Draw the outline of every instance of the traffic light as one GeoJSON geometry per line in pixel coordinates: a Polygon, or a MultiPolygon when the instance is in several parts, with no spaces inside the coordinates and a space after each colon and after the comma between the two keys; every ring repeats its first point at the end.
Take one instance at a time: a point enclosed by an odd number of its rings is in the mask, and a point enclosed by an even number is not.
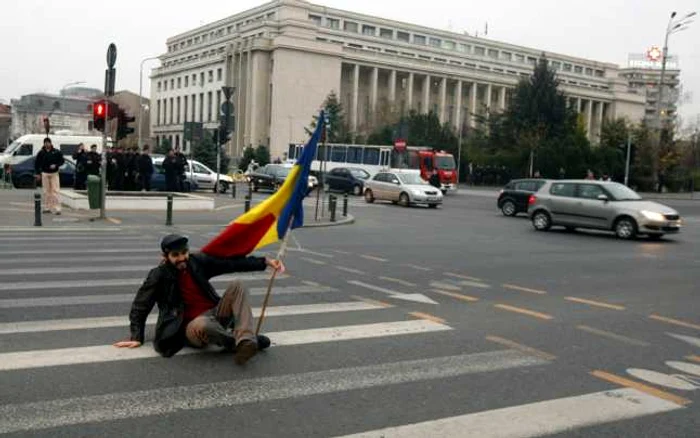
{"type": "Polygon", "coordinates": [[[123,109],[118,109],[118,119],[116,139],[118,141],[122,139],[135,132],[135,130],[133,127],[129,127],[128,124],[135,121],[135,117],[127,115],[123,109]]]}
{"type": "Polygon", "coordinates": [[[100,100],[93,103],[93,128],[100,131],[104,131],[106,122],[106,115],[110,120],[116,117],[119,109],[115,103],[109,102],[105,100],[100,100]]]}

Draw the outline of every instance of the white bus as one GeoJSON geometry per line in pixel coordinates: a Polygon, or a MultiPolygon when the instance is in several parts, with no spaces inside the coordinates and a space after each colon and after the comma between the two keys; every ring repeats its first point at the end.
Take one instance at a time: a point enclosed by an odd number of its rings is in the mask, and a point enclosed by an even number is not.
{"type": "MultiPolygon", "coordinates": [[[[390,168],[391,164],[393,146],[383,145],[328,144],[323,145],[319,144],[316,156],[311,166],[311,170],[317,172],[321,170],[321,164],[322,158],[325,158],[323,172],[329,171],[337,167],[351,167],[362,168],[372,175],[382,170],[390,168]]],[[[289,144],[287,160],[295,161],[300,155],[305,144],[289,144]]]]}

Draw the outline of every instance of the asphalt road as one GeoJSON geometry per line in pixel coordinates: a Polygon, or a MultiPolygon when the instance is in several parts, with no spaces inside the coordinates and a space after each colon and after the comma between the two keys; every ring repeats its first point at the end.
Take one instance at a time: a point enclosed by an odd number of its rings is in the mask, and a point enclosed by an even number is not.
{"type": "MultiPolygon", "coordinates": [[[[700,201],[667,201],[687,219],[682,233],[659,242],[624,242],[602,232],[535,232],[527,219],[501,217],[491,193],[464,192],[450,196],[439,210],[350,202],[355,225],[294,230],[286,259],[289,274],[277,280],[263,331],[270,334],[274,347],[238,368],[230,355],[217,352],[184,352],[169,360],[156,357],[149,345],[130,351],[114,350],[109,344],[127,335],[127,314],[133,293],[158,258],[158,239],[170,230],[132,227],[108,231],[0,231],[0,432],[15,436],[286,436],[454,436],[483,437],[561,436],[628,437],[692,437],[697,435],[700,376],[700,319],[697,299],[700,201]]],[[[255,309],[261,306],[268,277],[243,273],[255,309]]],[[[219,230],[183,225],[175,228],[191,236],[194,248],[207,242],[219,230]]],[[[226,287],[227,277],[213,283],[221,291],[226,287]]]]}

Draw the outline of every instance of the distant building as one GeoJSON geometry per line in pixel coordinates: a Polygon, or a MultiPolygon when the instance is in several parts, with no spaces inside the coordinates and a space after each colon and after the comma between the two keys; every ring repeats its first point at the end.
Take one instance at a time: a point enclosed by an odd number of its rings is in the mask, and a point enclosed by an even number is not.
{"type": "MultiPolygon", "coordinates": [[[[93,103],[103,97],[101,91],[96,89],[75,87],[63,90],[60,95],[41,93],[29,94],[12,101],[12,107],[11,118],[12,122],[10,136],[16,138],[26,134],[39,133],[44,133],[43,118],[49,117],[52,134],[67,130],[74,135],[101,135],[100,131],[93,129],[93,103]]],[[[139,95],[125,90],[116,93],[112,99],[130,115],[135,117],[136,121],[129,125],[135,128],[132,143],[136,146],[138,135],[138,119],[139,95]]],[[[143,113],[143,135],[145,144],[150,136],[149,131],[150,122],[148,105],[149,99],[143,99],[144,108],[143,113]]],[[[2,122],[0,117],[0,134],[2,131],[2,122]]]]}
{"type": "Polygon", "coordinates": [[[8,144],[11,137],[11,122],[12,118],[11,111],[11,107],[8,105],[0,104],[0,151],[4,150],[8,144]]]}
{"type": "Polygon", "coordinates": [[[543,54],[557,74],[569,104],[580,113],[589,138],[594,144],[599,141],[603,121],[621,117],[637,122],[644,116],[646,98],[630,91],[618,65],[431,28],[328,7],[300,0],[276,0],[167,38],[167,52],[160,56],[161,65],[151,73],[152,129],[157,141],[167,139],[174,145],[183,145],[184,122],[202,122],[208,131],[217,128],[224,86],[234,87],[235,131],[228,150],[236,157],[248,146],[267,145],[273,157],[282,157],[290,143],[304,143],[308,137],[305,130],[330,92],[334,91],[342,104],[350,131],[363,135],[376,128],[382,114],[435,111],[440,120],[456,127],[475,126],[478,117],[505,110],[519,80],[531,77],[534,65],[543,54]]]}
{"type": "Polygon", "coordinates": [[[82,97],[68,97],[43,93],[36,93],[23,96],[19,99],[11,100],[12,112],[12,121],[11,136],[16,138],[26,134],[44,133],[43,120],[45,116],[49,118],[52,133],[63,131],[69,131],[75,135],[94,135],[96,131],[92,130],[92,107],[93,99],[82,97]]]}
{"type": "MultiPolygon", "coordinates": [[[[637,94],[644,97],[646,102],[645,107],[644,121],[650,126],[656,126],[659,100],[659,86],[661,79],[661,70],[662,66],[661,59],[662,53],[658,47],[652,47],[643,54],[629,54],[628,67],[620,70],[620,76],[626,80],[628,84],[629,92],[637,94]]],[[[680,95],[680,69],[677,58],[673,56],[668,56],[665,70],[661,108],[661,120],[663,124],[675,125],[677,117],[677,106],[680,95]]]]}
{"type": "MultiPolygon", "coordinates": [[[[119,105],[120,108],[124,109],[129,116],[133,116],[136,120],[128,126],[134,127],[134,133],[128,136],[125,140],[131,146],[137,145],[139,129],[139,94],[124,90],[116,92],[112,100],[119,105]]],[[[150,140],[150,116],[149,99],[142,97],[142,144],[138,145],[140,148],[145,144],[152,146],[156,144],[150,140]]]]}

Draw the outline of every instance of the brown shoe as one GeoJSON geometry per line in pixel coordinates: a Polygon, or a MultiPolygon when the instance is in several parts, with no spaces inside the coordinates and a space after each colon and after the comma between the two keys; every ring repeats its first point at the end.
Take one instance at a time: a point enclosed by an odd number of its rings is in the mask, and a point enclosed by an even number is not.
{"type": "Polygon", "coordinates": [[[258,346],[254,341],[250,340],[242,340],[235,348],[235,353],[234,360],[237,365],[243,365],[254,356],[258,351],[258,346]]]}

